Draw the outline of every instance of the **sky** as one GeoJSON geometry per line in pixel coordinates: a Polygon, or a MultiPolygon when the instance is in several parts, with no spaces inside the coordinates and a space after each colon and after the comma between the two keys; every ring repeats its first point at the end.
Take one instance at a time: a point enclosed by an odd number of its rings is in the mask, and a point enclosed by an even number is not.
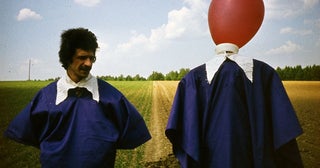
{"type": "MultiPolygon", "coordinates": [[[[93,32],[98,38],[99,48],[96,54],[97,60],[92,69],[92,75],[101,76],[137,75],[147,77],[154,71],[166,74],[172,71],[178,71],[182,68],[188,68],[192,69],[206,62],[215,57],[215,45],[210,34],[207,16],[211,0],[79,0],[65,0],[55,1],[33,0],[0,0],[0,50],[1,54],[0,69],[0,80],[27,80],[29,76],[29,61],[30,63],[30,80],[42,80],[64,76],[65,71],[61,66],[58,57],[60,42],[60,36],[63,31],[71,28],[84,27],[93,32]]],[[[280,67],[301,65],[302,67],[320,64],[320,0],[264,0],[265,12],[263,23],[253,38],[244,46],[240,48],[239,54],[252,57],[265,62],[274,68],[280,67]]]]}

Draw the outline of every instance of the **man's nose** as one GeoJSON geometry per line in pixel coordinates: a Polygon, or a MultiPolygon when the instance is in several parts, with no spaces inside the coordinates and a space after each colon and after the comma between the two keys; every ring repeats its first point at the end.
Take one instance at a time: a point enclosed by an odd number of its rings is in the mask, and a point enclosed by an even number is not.
{"type": "Polygon", "coordinates": [[[88,58],[84,61],[84,65],[89,66],[91,67],[93,63],[93,61],[89,58],[88,58]]]}

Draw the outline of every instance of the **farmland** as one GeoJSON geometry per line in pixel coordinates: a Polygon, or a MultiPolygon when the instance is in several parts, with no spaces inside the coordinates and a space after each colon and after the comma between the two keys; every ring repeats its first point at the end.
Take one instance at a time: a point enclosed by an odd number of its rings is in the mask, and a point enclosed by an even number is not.
{"type": "MultiPolygon", "coordinates": [[[[111,84],[117,88],[134,104],[145,120],[153,138],[143,145],[133,150],[119,150],[116,160],[116,167],[146,167],[146,165],[152,165],[153,163],[159,165],[161,161],[166,161],[171,153],[171,145],[164,135],[164,131],[177,85],[178,81],[112,81],[111,84]]],[[[304,132],[304,134],[297,139],[303,160],[306,168],[320,167],[320,82],[298,82],[288,81],[284,83],[290,99],[295,109],[304,132]]],[[[1,100],[0,107],[0,132],[2,133],[12,119],[32,98],[38,90],[48,84],[48,82],[20,82],[0,82],[0,96],[1,100]]],[[[39,160],[39,153],[38,149],[16,143],[0,136],[0,167],[40,167],[39,160]]]]}
{"type": "Polygon", "coordinates": [[[297,114],[299,120],[304,132],[301,136],[297,138],[298,143],[301,154],[304,164],[306,168],[316,168],[320,167],[320,82],[298,82],[288,81],[283,83],[287,91],[289,97],[292,103],[297,114]]]}

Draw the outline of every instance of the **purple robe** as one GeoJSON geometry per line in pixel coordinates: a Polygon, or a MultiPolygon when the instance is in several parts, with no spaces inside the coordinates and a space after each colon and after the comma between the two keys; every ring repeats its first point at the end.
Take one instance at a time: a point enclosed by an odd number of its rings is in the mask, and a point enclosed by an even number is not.
{"type": "Polygon", "coordinates": [[[77,90],[69,90],[68,98],[56,106],[55,102],[57,91],[57,82],[53,82],[46,87],[40,90],[29,105],[13,119],[4,135],[26,145],[31,145],[41,149],[40,160],[42,167],[114,167],[116,153],[116,149],[132,149],[148,141],[151,137],[142,117],[130,102],[116,89],[109,84],[99,79],[98,84],[100,99],[99,103],[92,99],[92,94],[86,89],[81,89],[80,95],[77,90]]]}
{"type": "Polygon", "coordinates": [[[281,81],[274,69],[262,62],[257,60],[253,60],[253,83],[248,79],[242,69],[232,60],[226,59],[221,65],[213,78],[211,83],[208,83],[205,64],[191,70],[180,82],[178,86],[168,121],[166,131],[166,135],[173,145],[173,152],[180,162],[181,166],[185,168],[192,167],[229,168],[241,167],[245,168],[256,167],[254,168],[266,167],[270,168],[277,167],[303,167],[297,144],[295,138],[303,133],[290,101],[281,81]]]}

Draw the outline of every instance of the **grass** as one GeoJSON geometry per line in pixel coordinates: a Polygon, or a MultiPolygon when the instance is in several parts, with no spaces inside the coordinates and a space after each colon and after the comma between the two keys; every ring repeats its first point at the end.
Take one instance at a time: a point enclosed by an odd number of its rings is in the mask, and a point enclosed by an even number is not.
{"type": "MultiPolygon", "coordinates": [[[[0,82],[0,130],[1,134],[2,134],[10,122],[20,111],[22,109],[30,102],[35,94],[43,87],[49,83],[47,82],[34,82],[30,81],[26,82],[23,81],[19,82],[0,82]]],[[[0,167],[31,167],[33,168],[40,167],[39,160],[39,150],[33,147],[22,145],[7,139],[4,139],[1,135],[0,142],[0,167]]]]}
{"type": "MultiPolygon", "coordinates": [[[[147,125],[150,124],[149,121],[151,112],[152,100],[152,81],[125,81],[127,82],[119,81],[111,81],[109,83],[116,87],[116,88],[122,92],[131,103],[134,104],[137,109],[143,117],[147,125]]],[[[133,150],[118,150],[117,153],[116,158],[115,167],[120,168],[126,168],[131,167],[131,168],[135,167],[140,168],[138,167],[143,167],[143,163],[142,162],[144,154],[144,145],[143,145],[133,150]]]]}
{"type": "MultiPolygon", "coordinates": [[[[32,99],[38,91],[50,82],[16,81],[14,82],[0,82],[0,104],[0,132],[3,133],[9,123],[32,99]]],[[[10,168],[30,167],[34,168],[41,167],[39,161],[39,150],[33,147],[23,145],[7,139],[1,136],[0,139],[0,167],[12,167],[10,168]]],[[[113,81],[108,83],[110,83],[123,93],[127,98],[134,105],[144,118],[147,124],[151,112],[152,90],[152,81],[147,81],[143,82],[141,81],[125,82],[113,81]]],[[[142,162],[144,147],[143,145],[133,150],[119,150],[117,154],[116,164],[115,167],[142,167],[142,162]]]]}
{"type": "MultiPolygon", "coordinates": [[[[308,82],[286,81],[284,84],[290,99],[295,109],[304,132],[304,134],[297,138],[303,160],[306,168],[313,167],[320,167],[319,161],[320,155],[320,82],[308,82]]],[[[46,86],[50,82],[26,82],[0,82],[0,132],[2,133],[16,114],[20,112],[31,100],[34,96],[42,87],[46,86]]],[[[35,168],[40,167],[39,158],[39,153],[38,149],[20,144],[4,138],[0,135],[0,167],[6,167],[15,168],[28,167],[35,168]]],[[[153,88],[152,81],[113,81],[108,83],[110,83],[121,91],[127,98],[131,102],[132,102],[144,118],[147,124],[150,125],[149,121],[151,112],[152,103],[152,92],[153,88]]],[[[143,145],[133,150],[119,150],[117,154],[116,163],[116,168],[143,167],[141,162],[143,158],[144,145],[143,145]]],[[[167,83],[171,85],[173,93],[169,93],[172,97],[174,94],[176,83],[167,83]]]]}

